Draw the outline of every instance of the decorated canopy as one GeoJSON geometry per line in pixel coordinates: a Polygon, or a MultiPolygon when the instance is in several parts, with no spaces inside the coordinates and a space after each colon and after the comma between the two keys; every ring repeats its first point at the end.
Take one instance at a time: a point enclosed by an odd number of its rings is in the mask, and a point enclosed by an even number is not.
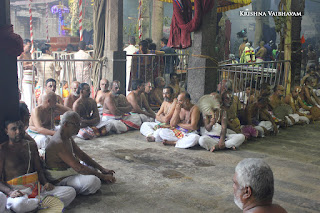
{"type": "MultiPolygon", "coordinates": [[[[251,0],[218,0],[218,4],[217,11],[218,13],[225,12],[229,10],[231,10],[239,8],[251,4],[251,0]]],[[[161,1],[171,3],[174,1],[172,0],[158,0],[161,1]]],[[[194,0],[191,0],[191,2],[194,2],[194,0]]]]}

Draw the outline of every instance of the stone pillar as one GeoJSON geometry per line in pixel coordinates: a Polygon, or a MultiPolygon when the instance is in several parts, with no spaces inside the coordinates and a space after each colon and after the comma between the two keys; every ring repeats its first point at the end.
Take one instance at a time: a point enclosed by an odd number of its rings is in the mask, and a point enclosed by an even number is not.
{"type": "Polygon", "coordinates": [[[164,9],[164,3],[161,1],[157,0],[153,0],[153,4],[152,21],[152,38],[153,42],[157,45],[158,49],[160,48],[160,41],[163,36],[163,27],[164,9]]]}
{"type": "MultiPolygon", "coordinates": [[[[189,66],[187,81],[187,89],[191,96],[193,102],[197,102],[202,95],[208,94],[216,90],[218,82],[218,75],[217,68],[212,68],[218,65],[211,60],[207,58],[199,57],[194,57],[190,55],[189,59],[188,68],[189,66]]],[[[216,55],[215,51],[216,43],[217,9],[217,1],[215,1],[215,4],[212,10],[208,13],[204,15],[202,22],[201,28],[194,33],[193,40],[193,44],[191,48],[191,54],[195,55],[199,55],[208,56],[216,59],[216,55]]]]}
{"type": "MultiPolygon", "coordinates": [[[[19,97],[18,93],[17,72],[17,60],[16,56],[12,56],[7,54],[5,50],[0,47],[0,61],[1,67],[0,69],[2,78],[0,78],[0,144],[7,140],[7,136],[4,131],[4,120],[19,120],[19,97]]],[[[2,0],[0,3],[0,29],[5,25],[10,25],[10,0],[2,0]]]]}
{"type": "Polygon", "coordinates": [[[126,75],[126,52],[123,51],[123,0],[116,0],[118,1],[110,0],[106,0],[106,10],[105,43],[104,54],[107,58],[107,62],[106,77],[109,81],[115,80],[119,80],[121,83],[121,93],[125,95],[126,75]]]}

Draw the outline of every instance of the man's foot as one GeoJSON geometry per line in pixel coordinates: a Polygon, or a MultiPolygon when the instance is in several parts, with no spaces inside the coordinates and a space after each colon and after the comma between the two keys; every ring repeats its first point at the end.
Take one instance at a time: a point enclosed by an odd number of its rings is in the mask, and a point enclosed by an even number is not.
{"type": "Polygon", "coordinates": [[[106,128],[107,127],[101,127],[103,128],[99,129],[101,136],[106,136],[108,132],[106,128]]]}
{"type": "Polygon", "coordinates": [[[210,151],[211,152],[217,151],[220,150],[225,149],[225,144],[217,144],[211,148],[210,151]]]}
{"type": "Polygon", "coordinates": [[[176,145],[176,142],[174,141],[170,141],[164,140],[162,141],[163,145],[176,145]]]}
{"type": "Polygon", "coordinates": [[[151,136],[149,136],[146,138],[148,142],[155,142],[155,137],[151,136]]]}
{"type": "Polygon", "coordinates": [[[235,145],[234,147],[233,145],[231,149],[235,151],[236,149],[235,145]]]}

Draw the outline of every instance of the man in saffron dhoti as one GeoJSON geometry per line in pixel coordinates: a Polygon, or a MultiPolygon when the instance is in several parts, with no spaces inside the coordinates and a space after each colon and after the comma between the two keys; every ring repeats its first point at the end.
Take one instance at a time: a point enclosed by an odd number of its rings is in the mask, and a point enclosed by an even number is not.
{"type": "MultiPolygon", "coordinates": [[[[20,121],[7,121],[5,124],[6,128],[5,130],[9,138],[7,142],[1,144],[0,151],[0,198],[4,194],[8,196],[6,203],[6,208],[16,212],[28,212],[37,209],[39,205],[39,201],[38,197],[43,198],[48,195],[56,196],[67,206],[72,202],[76,195],[74,188],[66,186],[59,186],[55,187],[45,178],[43,170],[42,171],[37,145],[32,141],[27,140],[23,137],[25,133],[23,123],[20,121]]],[[[4,208],[0,205],[0,212],[4,208]]]]}

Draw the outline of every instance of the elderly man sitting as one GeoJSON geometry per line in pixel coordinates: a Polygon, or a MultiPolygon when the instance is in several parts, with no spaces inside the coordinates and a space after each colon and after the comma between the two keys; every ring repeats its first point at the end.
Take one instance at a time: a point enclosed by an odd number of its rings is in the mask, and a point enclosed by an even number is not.
{"type": "Polygon", "coordinates": [[[35,210],[39,205],[39,199],[35,197],[38,196],[38,182],[39,180],[42,186],[40,195],[41,199],[48,195],[56,196],[67,206],[72,202],[76,195],[75,191],[72,187],[64,186],[59,186],[55,187],[51,184],[48,181],[45,177],[42,169],[36,143],[25,139],[25,133],[23,123],[20,121],[7,121],[5,125],[6,126],[5,130],[10,140],[1,144],[0,153],[0,212],[4,212],[5,206],[9,209],[15,212],[27,212],[35,210]],[[7,198],[4,194],[8,196],[7,198]]]}
{"type": "Polygon", "coordinates": [[[80,82],[75,81],[71,83],[71,94],[66,98],[64,102],[64,106],[69,107],[67,108],[72,108],[75,101],[79,98],[79,94],[77,94],[77,90],[79,86],[80,82]]]}
{"type": "Polygon", "coordinates": [[[49,136],[54,135],[56,130],[59,128],[55,126],[55,121],[59,121],[62,114],[70,109],[59,104],[57,104],[57,98],[55,92],[49,92],[43,96],[43,103],[39,106],[34,109],[31,114],[29,126],[28,133],[36,142],[39,149],[45,149],[45,148],[49,141],[49,136]]]}
{"type": "Polygon", "coordinates": [[[282,213],[286,213],[287,211],[279,205],[272,203],[274,192],[274,180],[273,173],[269,165],[261,159],[255,158],[248,158],[239,162],[235,169],[235,173],[233,179],[234,201],[239,208],[243,210],[244,213],[282,213]]]}
{"type": "Polygon", "coordinates": [[[46,149],[46,156],[45,161],[47,169],[46,172],[47,178],[59,186],[70,186],[74,188],[78,194],[88,195],[94,193],[101,188],[101,180],[111,183],[115,182],[115,178],[113,177],[114,171],[112,170],[105,169],[91,158],[77,146],[72,137],[78,133],[80,128],[80,117],[76,112],[70,111],[62,115],[61,123],[61,127],[52,138],[46,149]],[[82,160],[87,166],[80,163],[80,160],[82,160]]]}

